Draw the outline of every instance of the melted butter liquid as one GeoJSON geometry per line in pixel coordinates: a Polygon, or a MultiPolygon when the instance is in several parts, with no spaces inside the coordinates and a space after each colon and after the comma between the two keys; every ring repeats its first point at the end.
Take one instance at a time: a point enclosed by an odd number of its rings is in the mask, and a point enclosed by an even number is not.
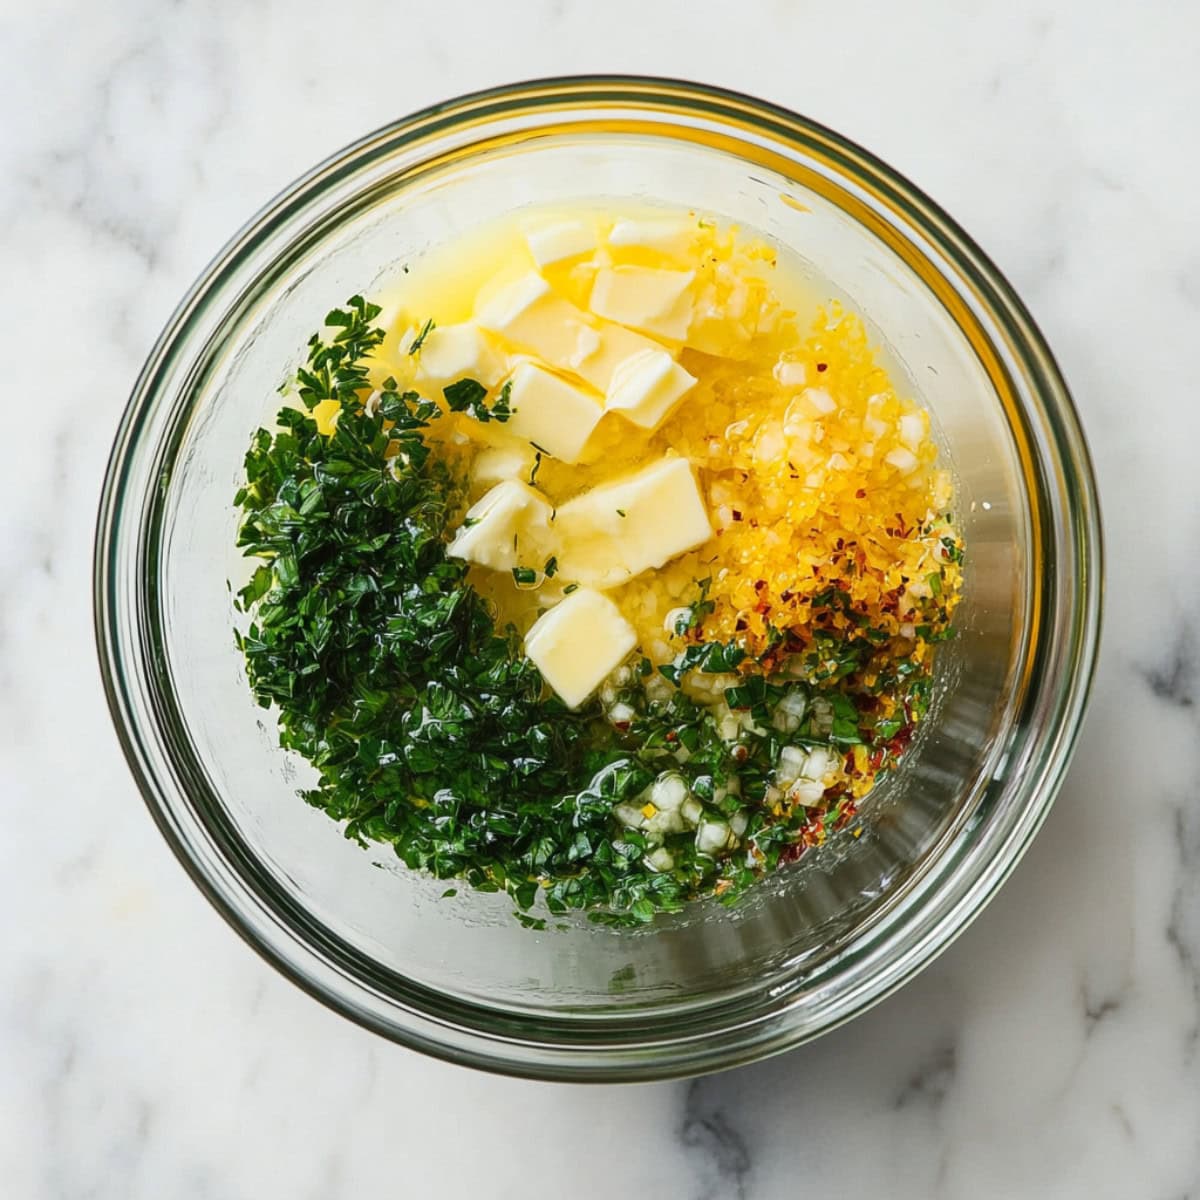
{"type": "MultiPolygon", "coordinates": [[[[776,247],[709,221],[695,213],[624,204],[581,203],[572,207],[532,208],[504,216],[425,254],[382,302],[391,319],[386,345],[395,345],[430,318],[441,326],[470,320],[479,294],[537,270],[557,293],[586,311],[596,266],[589,255],[539,268],[526,245],[525,230],[581,217],[594,221],[602,248],[614,264],[696,270],[701,280],[708,274],[723,297],[743,283],[755,293],[770,296],[780,317],[774,330],[744,342],[737,336],[734,318],[712,321],[709,336],[719,348],[723,330],[732,359],[684,347],[678,360],[700,382],[659,430],[649,434],[616,414],[606,414],[593,434],[586,463],[570,465],[544,456],[535,483],[556,504],[605,480],[631,471],[676,446],[680,428],[703,420],[706,400],[717,388],[727,395],[743,386],[750,404],[774,363],[795,344],[823,301],[798,268],[791,267],[776,247]],[[636,245],[606,248],[607,235],[616,221],[665,218],[687,220],[702,231],[696,254],[683,258],[636,245]]],[[[479,449],[513,441],[499,425],[481,426],[464,418],[454,418],[453,431],[472,443],[460,456],[468,462],[479,449]]],[[[387,368],[403,381],[410,366],[400,358],[387,360],[387,368]]],[[[484,489],[473,490],[472,501],[484,489]]]]}
{"type": "MultiPolygon", "coordinates": [[[[543,455],[533,483],[555,504],[672,453],[690,459],[717,530],[729,519],[729,497],[740,492],[754,464],[754,430],[772,413],[778,423],[797,388],[781,385],[773,373],[781,358],[813,359],[812,336],[825,295],[817,294],[810,279],[774,245],[690,213],[635,206],[580,204],[569,209],[526,209],[483,226],[415,261],[386,307],[397,314],[384,347],[383,365],[404,384],[413,367],[406,355],[386,355],[429,318],[442,326],[471,319],[479,293],[537,269],[556,292],[586,311],[598,262],[694,270],[697,320],[678,359],[698,382],[657,431],[642,430],[615,413],[605,415],[590,439],[586,462],[570,465],[543,455]],[[525,240],[524,230],[582,216],[597,223],[599,253],[538,268],[525,240]],[[606,238],[616,220],[666,217],[687,220],[695,231],[694,245],[686,257],[644,247],[608,246],[606,238]],[[729,455],[732,442],[743,445],[740,462],[729,455]]],[[[666,613],[697,598],[697,581],[724,566],[737,571],[736,555],[727,563],[711,549],[721,538],[611,593],[639,633],[643,652],[656,661],[668,661],[675,653],[663,636],[666,613]]],[[[544,608],[562,598],[561,584],[548,580],[535,589],[517,587],[509,574],[474,567],[471,581],[496,607],[498,619],[524,631],[544,608]]],[[[474,455],[485,447],[517,443],[500,422],[481,425],[457,413],[439,422],[433,435],[447,459],[468,473],[474,455]]],[[[808,362],[809,384],[825,381],[813,374],[816,360],[808,362]]],[[[487,488],[473,485],[468,499],[473,503],[487,488]]],[[[763,453],[781,454],[763,439],[763,453]]]]}

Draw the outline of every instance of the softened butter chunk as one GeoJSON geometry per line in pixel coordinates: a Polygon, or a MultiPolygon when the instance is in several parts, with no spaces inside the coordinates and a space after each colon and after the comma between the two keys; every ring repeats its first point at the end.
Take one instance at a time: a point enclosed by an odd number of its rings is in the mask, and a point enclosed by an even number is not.
{"type": "Polygon", "coordinates": [[[418,388],[429,393],[430,398],[440,400],[442,389],[465,378],[474,379],[488,389],[495,387],[504,376],[507,366],[503,356],[490,344],[481,329],[469,322],[435,328],[428,333],[417,352],[415,378],[418,388]]]}
{"type": "Polygon", "coordinates": [[[481,298],[475,318],[480,325],[500,335],[521,349],[537,355],[551,366],[570,371],[574,363],[594,350],[596,336],[583,312],[551,291],[545,280],[535,272],[531,272],[495,290],[488,290],[481,298]]]}
{"type": "Polygon", "coordinates": [[[589,302],[591,311],[604,318],[649,334],[680,342],[686,338],[692,315],[690,288],[695,273],[638,266],[618,266],[599,270],[596,274],[589,302]]]}
{"type": "Polygon", "coordinates": [[[594,222],[580,218],[569,218],[525,229],[525,238],[532,256],[540,268],[593,251],[598,244],[594,222]]]}
{"type": "Polygon", "coordinates": [[[614,373],[604,402],[607,409],[617,411],[634,424],[651,431],[656,429],[697,381],[664,350],[641,352],[622,363],[614,373]]]}
{"type": "Polygon", "coordinates": [[[535,451],[526,442],[514,442],[514,444],[491,446],[480,451],[471,464],[470,475],[473,484],[488,487],[507,480],[523,480],[528,478],[535,464],[535,451]]]}
{"type": "Polygon", "coordinates": [[[601,393],[606,393],[621,365],[636,355],[651,352],[664,352],[662,345],[633,331],[616,324],[600,321],[595,326],[595,343],[590,352],[571,368],[601,393]]]}
{"type": "Polygon", "coordinates": [[[568,707],[577,708],[592,695],[602,682],[636,646],[637,638],[634,629],[609,598],[589,588],[580,588],[540,617],[525,636],[525,652],[549,685],[568,707]]]}
{"type": "Polygon", "coordinates": [[[616,369],[624,360],[641,351],[662,348],[659,344],[619,325],[597,320],[570,302],[552,292],[545,280],[534,271],[480,297],[476,318],[479,325],[498,334],[518,348],[542,359],[550,368],[577,375],[601,393],[606,392],[616,369]]]}
{"type": "Polygon", "coordinates": [[[449,555],[498,570],[506,570],[544,557],[550,541],[551,505],[539,491],[520,481],[508,480],[496,485],[471,507],[446,550],[449,555]]]}
{"type": "Polygon", "coordinates": [[[671,559],[706,542],[713,533],[702,496],[688,460],[667,457],[626,478],[595,487],[558,507],[553,526],[561,578],[603,588],[616,586],[646,570],[661,566],[671,559]]]}
{"type": "Polygon", "coordinates": [[[337,421],[341,408],[341,402],[335,399],[325,399],[318,402],[313,408],[311,414],[315,422],[319,433],[326,436],[332,436],[336,429],[337,421]]]}
{"type": "Polygon", "coordinates": [[[682,259],[688,256],[697,239],[698,225],[694,219],[671,216],[617,220],[607,238],[611,246],[646,249],[682,259]]]}
{"type": "Polygon", "coordinates": [[[509,400],[512,414],[506,426],[509,432],[528,441],[566,463],[577,463],[590,436],[603,415],[604,409],[599,397],[534,363],[522,362],[513,370],[509,400]]]}

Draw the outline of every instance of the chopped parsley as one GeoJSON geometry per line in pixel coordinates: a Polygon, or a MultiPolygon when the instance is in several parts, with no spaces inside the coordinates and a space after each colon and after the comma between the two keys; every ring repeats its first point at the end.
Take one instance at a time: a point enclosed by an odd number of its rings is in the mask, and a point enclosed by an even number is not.
{"type": "Polygon", "coordinates": [[[503,422],[509,419],[510,411],[508,405],[508,384],[502,391],[496,405],[490,408],[486,404],[487,389],[479,382],[471,378],[463,378],[444,388],[443,393],[450,411],[465,413],[481,423],[486,423],[492,420],[503,422]]]}
{"type": "Polygon", "coordinates": [[[503,385],[499,394],[491,407],[490,414],[492,418],[498,422],[503,423],[509,419],[514,411],[511,407],[511,395],[512,385],[511,381],[506,381],[503,385]]]}

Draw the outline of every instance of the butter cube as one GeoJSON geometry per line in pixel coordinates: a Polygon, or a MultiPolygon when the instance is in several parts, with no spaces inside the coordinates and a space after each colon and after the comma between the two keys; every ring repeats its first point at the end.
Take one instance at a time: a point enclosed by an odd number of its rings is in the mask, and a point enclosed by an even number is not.
{"type": "Polygon", "coordinates": [[[531,362],[521,362],[511,376],[510,403],[512,414],[507,423],[508,431],[535,444],[544,451],[567,463],[578,463],[588,439],[603,415],[604,409],[599,397],[531,362]]]}
{"type": "Polygon", "coordinates": [[[442,389],[464,378],[474,379],[490,390],[503,378],[507,365],[502,357],[490,344],[478,326],[468,322],[432,328],[416,353],[417,360],[415,379],[418,389],[428,392],[431,399],[442,400],[442,389]]]}
{"type": "Polygon", "coordinates": [[[620,412],[633,423],[648,430],[655,430],[687,392],[697,383],[696,379],[662,350],[639,353],[622,363],[613,375],[605,401],[606,409],[620,412]]]}
{"type": "Polygon", "coordinates": [[[550,365],[565,370],[571,369],[574,361],[595,350],[596,337],[584,312],[564,299],[552,293],[546,281],[534,271],[480,297],[475,320],[482,326],[497,333],[521,348],[537,355],[550,365]]]}
{"type": "Polygon", "coordinates": [[[496,445],[479,451],[471,465],[470,474],[471,481],[478,486],[489,486],[509,480],[527,480],[535,464],[535,451],[527,443],[515,442],[510,445],[496,445]]]}
{"type": "Polygon", "coordinates": [[[628,357],[642,350],[661,349],[659,344],[618,325],[598,321],[568,301],[552,292],[544,279],[534,271],[482,297],[477,309],[476,320],[483,328],[493,331],[523,350],[538,356],[550,367],[577,375],[601,393],[606,391],[617,366],[628,357]]]}
{"type": "Polygon", "coordinates": [[[537,301],[550,294],[550,286],[542,276],[535,271],[528,271],[516,278],[505,281],[491,280],[481,289],[476,298],[476,320],[484,328],[502,332],[519,319],[537,301]]]}
{"type": "Polygon", "coordinates": [[[550,529],[551,505],[541,493],[523,482],[508,480],[496,485],[471,507],[446,550],[448,555],[499,570],[509,570],[525,563],[544,560],[551,540],[550,529]]]}
{"type": "Polygon", "coordinates": [[[580,588],[540,617],[528,632],[524,643],[526,655],[537,667],[548,684],[569,708],[577,708],[592,695],[607,676],[620,665],[637,644],[637,636],[633,628],[610,599],[591,589],[580,588]]]}
{"type": "Polygon", "coordinates": [[[596,229],[592,222],[584,219],[565,219],[546,225],[528,228],[525,232],[525,238],[532,256],[540,268],[584,254],[595,249],[597,245],[596,229]]]}
{"type": "Polygon", "coordinates": [[[661,344],[616,324],[598,321],[595,327],[595,344],[591,351],[569,368],[602,393],[606,393],[621,365],[636,355],[652,352],[666,352],[661,344]]]}
{"type": "Polygon", "coordinates": [[[620,266],[598,270],[589,301],[591,311],[602,317],[643,332],[680,342],[686,338],[692,315],[692,303],[689,290],[695,275],[690,271],[665,270],[638,266],[620,266]]]}
{"type": "Polygon", "coordinates": [[[336,399],[325,399],[318,402],[311,411],[319,433],[326,436],[332,436],[336,429],[337,421],[341,408],[341,402],[336,399]]]}
{"type": "Polygon", "coordinates": [[[608,237],[609,244],[613,246],[647,249],[675,257],[687,257],[697,239],[699,223],[693,219],[670,216],[619,220],[614,225],[608,237]]]}
{"type": "Polygon", "coordinates": [[[562,578],[601,588],[614,587],[648,569],[659,567],[673,558],[706,542],[713,533],[702,497],[688,460],[680,458],[664,458],[631,476],[593,488],[558,507],[554,523],[559,571],[562,578]]]}

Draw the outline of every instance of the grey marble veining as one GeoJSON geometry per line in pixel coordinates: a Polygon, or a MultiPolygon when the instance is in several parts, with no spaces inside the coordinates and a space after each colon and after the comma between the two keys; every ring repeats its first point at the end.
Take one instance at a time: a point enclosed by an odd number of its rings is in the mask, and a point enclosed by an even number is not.
{"type": "Polygon", "coordinates": [[[1,8],[0,325],[5,331],[6,455],[0,477],[0,887],[5,913],[0,975],[0,1193],[14,1200],[406,1196],[651,1195],[689,1200],[778,1200],[795,1197],[1175,1199],[1200,1196],[1200,503],[1195,353],[1200,307],[1200,8],[1174,3],[797,4],[787,0],[636,0],[413,4],[65,0],[1,8]],[[1089,431],[1105,507],[1110,567],[1106,635],[1092,708],[1066,788],[1041,835],[996,901],[925,974],[859,1020],[813,1045],[754,1067],[686,1083],[593,1089],[494,1079],[421,1058],[353,1028],[285,983],[232,936],[175,865],[139,802],[107,721],[90,638],[91,524],[109,443],[136,370],[168,312],[211,254],[255,208],[320,156],[400,113],[459,91],[521,77],[591,70],[650,72],[699,78],[760,94],[831,124],[896,164],[953,213],[1008,273],[1058,352],[1089,431]]]}

